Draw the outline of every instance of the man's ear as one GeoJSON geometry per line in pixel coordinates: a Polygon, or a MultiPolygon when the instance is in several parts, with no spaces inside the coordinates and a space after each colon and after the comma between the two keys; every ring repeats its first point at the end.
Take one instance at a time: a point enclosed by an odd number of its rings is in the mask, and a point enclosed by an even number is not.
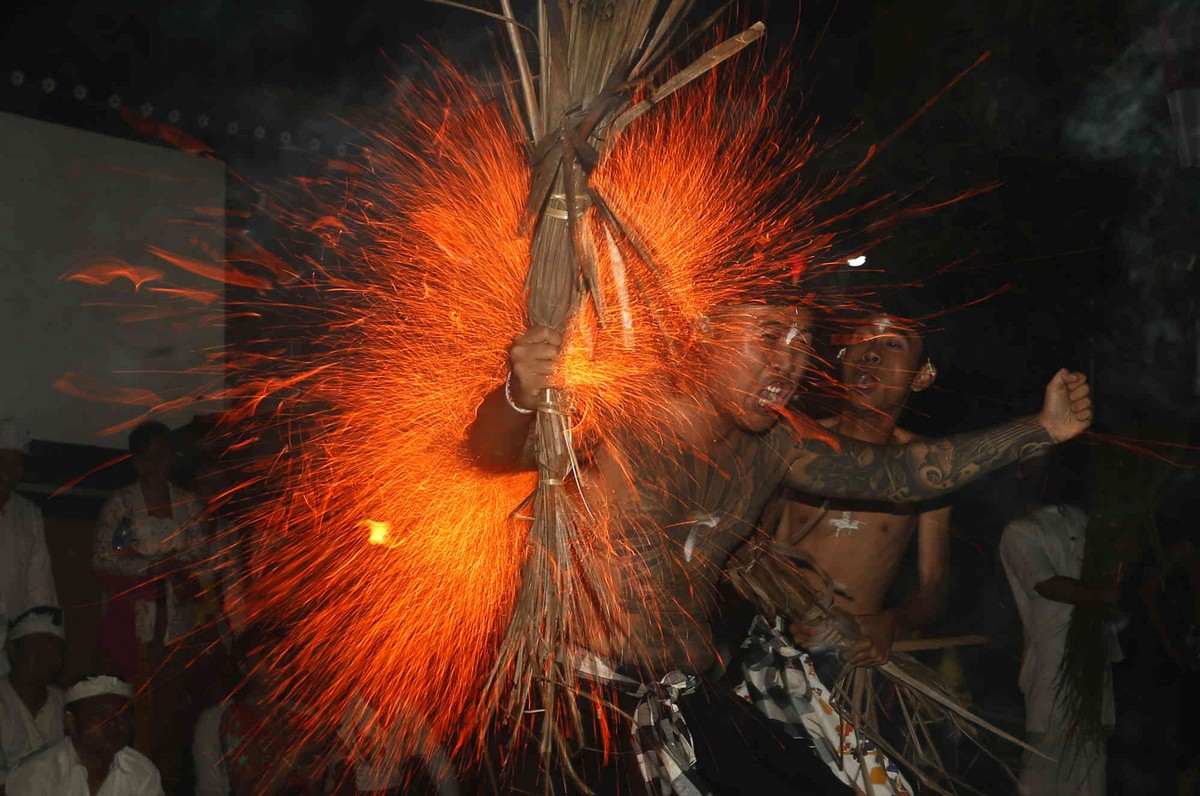
{"type": "Polygon", "coordinates": [[[921,392],[932,386],[936,379],[937,375],[937,368],[930,360],[926,359],[925,362],[918,371],[912,385],[912,392],[921,392]]]}
{"type": "Polygon", "coordinates": [[[68,710],[63,714],[63,722],[64,734],[69,737],[75,734],[76,728],[76,718],[72,712],[68,710]]]}

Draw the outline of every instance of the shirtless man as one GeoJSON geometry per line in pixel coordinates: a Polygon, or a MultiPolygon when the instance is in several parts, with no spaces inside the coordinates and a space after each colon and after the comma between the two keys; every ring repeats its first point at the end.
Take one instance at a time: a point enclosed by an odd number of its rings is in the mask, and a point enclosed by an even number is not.
{"type": "MultiPolygon", "coordinates": [[[[777,543],[805,557],[838,585],[833,606],[854,616],[861,636],[841,654],[847,665],[876,666],[888,662],[896,635],[919,628],[939,615],[945,608],[949,545],[950,507],[915,507],[911,505],[886,505],[822,498],[794,492],[787,495],[775,534],[777,543]],[[915,530],[918,547],[919,588],[895,607],[884,609],[884,602],[915,530]]],[[[819,421],[822,426],[844,437],[875,444],[907,444],[918,438],[896,424],[912,393],[924,392],[938,376],[924,336],[901,316],[881,311],[864,319],[852,331],[838,355],[847,395],[837,415],[819,421]]],[[[794,641],[804,646],[819,646],[832,640],[828,623],[796,624],[790,627],[794,641]]]]}
{"type": "MultiPolygon", "coordinates": [[[[590,504],[606,504],[612,516],[610,531],[625,554],[618,562],[629,632],[596,639],[591,651],[617,666],[631,664],[646,683],[674,673],[689,679],[693,702],[679,707],[690,726],[696,703],[715,704],[719,689],[708,686],[702,676],[713,664],[712,620],[719,578],[731,552],[750,535],[770,495],[782,484],[832,498],[911,502],[937,498],[992,470],[1081,433],[1091,422],[1092,406],[1084,376],[1060,370],[1049,383],[1042,412],[986,431],[903,445],[880,446],[840,437],[837,449],[823,441],[799,437],[780,417],[810,356],[811,325],[808,311],[790,303],[747,303],[716,306],[698,321],[679,372],[687,382],[661,403],[659,433],[654,439],[619,433],[596,448],[579,484],[590,504]]],[[[468,451],[480,466],[501,469],[532,466],[530,431],[540,393],[554,384],[564,338],[552,328],[534,328],[517,337],[510,348],[510,374],[505,386],[484,400],[468,433],[468,451]]],[[[690,770],[698,769],[720,790],[754,792],[740,779],[721,779],[747,771],[745,751],[751,742],[718,743],[706,734],[733,720],[722,706],[718,720],[691,732],[698,738],[690,770]]]]}
{"type": "MultiPolygon", "coordinates": [[[[872,794],[910,794],[913,789],[896,765],[854,732],[830,700],[831,688],[844,665],[873,667],[888,662],[896,634],[922,626],[944,611],[949,551],[949,507],[932,507],[816,497],[786,489],[764,512],[763,525],[773,531],[776,550],[795,555],[812,567],[795,571],[816,595],[826,591],[826,578],[834,584],[832,609],[853,618],[858,635],[844,650],[846,621],[791,622],[788,637],[756,618],[743,645],[745,692],[768,716],[800,716],[778,725],[781,732],[797,739],[806,734],[833,774],[860,793],[869,780],[872,794]],[[917,531],[920,586],[898,606],[884,609],[884,603],[913,533],[917,531]],[[783,695],[770,687],[775,681],[796,683],[785,703],[798,708],[798,714],[772,712],[783,695]],[[803,676],[780,677],[780,666],[799,666],[803,676]],[[780,657],[771,651],[795,645],[796,650],[780,657]]],[[[912,393],[929,389],[938,375],[929,338],[904,316],[919,314],[899,305],[876,311],[855,324],[839,352],[840,379],[847,392],[837,415],[819,420],[820,426],[846,438],[882,445],[910,444],[919,437],[896,425],[912,393]]],[[[907,297],[892,295],[903,306],[907,297]]]]}

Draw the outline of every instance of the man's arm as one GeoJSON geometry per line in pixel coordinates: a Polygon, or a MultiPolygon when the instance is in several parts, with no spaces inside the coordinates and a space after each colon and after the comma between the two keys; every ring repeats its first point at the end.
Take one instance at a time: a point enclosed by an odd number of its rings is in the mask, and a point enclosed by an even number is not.
{"type": "Polygon", "coordinates": [[[848,664],[867,667],[881,665],[890,660],[892,646],[897,635],[907,630],[916,630],[941,615],[946,606],[949,563],[949,537],[951,506],[921,513],[919,517],[917,531],[920,584],[918,590],[910,595],[897,607],[876,614],[857,616],[861,638],[843,655],[848,664]]]}
{"type": "Polygon", "coordinates": [[[535,465],[531,432],[540,395],[543,390],[553,386],[554,370],[562,343],[561,334],[547,327],[535,327],[516,337],[509,351],[510,372],[505,384],[487,396],[477,410],[476,417],[467,430],[466,446],[469,457],[480,467],[497,470],[513,470],[532,469],[535,465]]]}
{"type": "Polygon", "coordinates": [[[944,613],[947,600],[950,550],[950,527],[951,507],[947,506],[922,513],[918,521],[918,563],[920,583],[918,590],[904,600],[897,610],[897,622],[901,628],[912,630],[919,629],[944,613]]]}
{"type": "Polygon", "coordinates": [[[485,469],[503,471],[532,469],[535,465],[532,438],[532,430],[535,414],[521,414],[511,408],[502,387],[490,393],[478,407],[475,418],[467,430],[466,444],[468,455],[475,464],[485,469]]]}
{"type": "Polygon", "coordinates": [[[1057,575],[1035,584],[1034,591],[1047,600],[1073,605],[1110,606],[1117,604],[1119,594],[1114,585],[1100,586],[1090,586],[1073,577],[1057,575]]]}
{"type": "Polygon", "coordinates": [[[933,440],[918,440],[903,446],[878,446],[839,436],[840,450],[816,439],[797,442],[785,480],[786,485],[813,494],[838,498],[877,500],[896,503],[929,500],[959,488],[980,477],[1042,449],[1075,437],[1091,425],[1092,407],[1087,382],[1083,375],[1062,370],[1049,382],[1042,413],[990,429],[933,440]]]}
{"type": "Polygon", "coordinates": [[[1118,597],[1115,586],[1090,586],[1075,578],[1058,574],[1045,549],[1043,532],[1037,524],[1025,519],[1011,521],[1003,532],[999,545],[1000,557],[1014,591],[1018,589],[1027,594],[1036,594],[1044,599],[1072,605],[1114,605],[1118,597]]]}

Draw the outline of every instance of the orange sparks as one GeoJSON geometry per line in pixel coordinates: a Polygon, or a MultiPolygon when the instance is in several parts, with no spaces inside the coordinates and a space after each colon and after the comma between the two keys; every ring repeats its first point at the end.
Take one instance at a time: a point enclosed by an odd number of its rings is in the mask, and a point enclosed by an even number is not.
{"type": "Polygon", "coordinates": [[[54,389],[70,396],[99,402],[151,407],[157,406],[163,403],[163,399],[152,391],[139,388],[128,388],[110,384],[92,376],[74,372],[68,372],[59,377],[53,384],[54,389]]]}
{"type": "Polygon", "coordinates": [[[93,264],[79,271],[63,275],[59,281],[76,281],[93,285],[108,285],[121,278],[128,279],[133,285],[135,290],[139,290],[145,283],[162,280],[163,274],[160,270],[144,266],[136,266],[117,258],[98,258],[93,264]]]}
{"type": "Polygon", "coordinates": [[[271,287],[271,282],[264,278],[256,277],[239,270],[216,263],[205,262],[164,250],[154,246],[148,246],[147,250],[155,256],[184,270],[219,283],[223,283],[262,290],[271,287]]]}
{"type": "MultiPolygon", "coordinates": [[[[527,554],[528,508],[522,508],[535,486],[534,474],[494,475],[470,466],[461,443],[479,401],[505,378],[507,343],[523,330],[530,238],[523,232],[530,170],[510,110],[444,65],[432,88],[396,108],[371,151],[371,183],[361,184],[361,200],[340,216],[319,210],[302,228],[364,242],[361,251],[346,251],[354,270],[329,275],[318,326],[324,353],[268,365],[300,375],[248,378],[231,415],[247,416],[260,401],[272,399],[272,421],[299,416],[303,452],[264,463],[262,477],[279,488],[252,508],[246,522],[262,531],[251,604],[254,615],[289,628],[279,658],[289,697],[315,710],[314,726],[336,724],[350,707],[365,702],[385,727],[400,727],[414,715],[437,737],[470,753],[490,729],[479,699],[511,612],[527,554]]],[[[788,153],[770,143],[780,130],[777,75],[744,92],[717,78],[700,80],[633,124],[592,178],[599,195],[624,222],[626,235],[606,231],[597,207],[587,212],[583,234],[602,267],[600,312],[587,304],[569,329],[565,372],[583,446],[628,428],[652,441],[661,434],[660,410],[677,390],[696,388],[679,364],[693,327],[710,307],[809,278],[809,269],[827,260],[828,235],[811,217],[816,203],[840,185],[798,196],[792,189],[811,149],[803,137],[788,153]]],[[[588,531],[601,581],[616,583],[606,569],[622,554],[609,541],[603,506],[591,506],[588,531]]]]}

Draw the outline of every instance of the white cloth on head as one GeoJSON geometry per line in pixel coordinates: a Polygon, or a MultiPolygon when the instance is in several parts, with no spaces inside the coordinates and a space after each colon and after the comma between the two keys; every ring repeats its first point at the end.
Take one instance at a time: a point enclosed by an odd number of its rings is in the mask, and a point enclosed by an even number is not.
{"type": "Polygon", "coordinates": [[[71,686],[66,692],[64,698],[67,705],[79,700],[106,695],[117,695],[131,700],[133,696],[133,690],[131,685],[125,681],[109,675],[101,675],[99,676],[89,677],[71,686]]]}
{"type": "MultiPolygon", "coordinates": [[[[0,612],[13,619],[32,607],[42,605],[59,605],[45,535],[42,513],[37,505],[13,492],[0,508],[0,612]]],[[[7,674],[10,665],[6,656],[0,654],[0,676],[7,674]]],[[[6,621],[0,627],[0,646],[5,640],[8,626],[6,621]]]]}
{"type": "Polygon", "coordinates": [[[43,613],[31,613],[27,612],[9,628],[8,639],[14,641],[29,635],[41,633],[55,636],[65,641],[65,633],[62,623],[53,621],[51,617],[43,613]]]}
{"type": "Polygon", "coordinates": [[[220,741],[220,721],[228,703],[222,702],[204,709],[198,717],[194,731],[192,748],[195,777],[195,796],[230,796],[231,790],[227,761],[220,741]]]}
{"type": "MultiPolygon", "coordinates": [[[[7,796],[90,796],[87,771],[79,759],[70,738],[65,739],[28,757],[10,773],[7,785],[7,796]]],[[[126,747],[117,752],[97,796],[164,796],[159,772],[150,759],[130,747],[126,747]]]]}
{"type": "Polygon", "coordinates": [[[0,450],[18,450],[22,452],[27,452],[31,436],[29,430],[11,417],[2,417],[0,421],[0,450]]]}
{"type": "Polygon", "coordinates": [[[62,690],[52,686],[48,687],[46,700],[35,716],[31,714],[28,708],[13,689],[8,678],[4,677],[0,681],[0,756],[0,784],[5,783],[9,771],[26,756],[64,737],[63,724],[64,702],[62,690]]]}
{"type": "MultiPolygon", "coordinates": [[[[1065,505],[1044,507],[1007,524],[999,544],[999,551],[1023,626],[1023,654],[1019,685],[1025,696],[1027,732],[1045,733],[1055,724],[1056,684],[1059,666],[1065,654],[1067,631],[1073,609],[1072,605],[1047,599],[1036,591],[1037,585],[1053,577],[1060,576],[1076,579],[1080,577],[1085,548],[1085,534],[1088,518],[1079,508],[1065,505]]],[[[1110,677],[1104,693],[1103,722],[1108,725],[1115,723],[1115,712],[1110,677]]],[[[1120,660],[1120,654],[1113,640],[1112,660],[1120,660]]]]}

